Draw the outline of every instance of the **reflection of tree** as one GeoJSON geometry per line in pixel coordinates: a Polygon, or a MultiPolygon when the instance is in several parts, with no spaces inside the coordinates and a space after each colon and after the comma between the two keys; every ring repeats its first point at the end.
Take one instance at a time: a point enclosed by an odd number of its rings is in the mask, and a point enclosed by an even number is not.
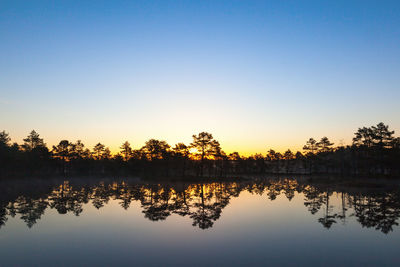
{"type": "Polygon", "coordinates": [[[190,214],[190,203],[192,199],[190,192],[184,188],[180,188],[175,194],[172,199],[173,203],[170,208],[174,211],[172,212],[181,216],[185,216],[190,214]]]}
{"type": "Polygon", "coordinates": [[[335,217],[336,219],[337,215],[335,214],[331,214],[331,212],[333,208],[334,207],[330,205],[329,200],[331,194],[332,194],[328,189],[324,194],[323,202],[325,205],[325,212],[322,217],[317,220],[326,228],[328,229],[333,225],[331,224],[336,223],[335,217]]]}
{"type": "Polygon", "coordinates": [[[255,183],[250,185],[247,187],[247,191],[253,194],[261,195],[265,192],[266,188],[266,184],[262,181],[259,181],[255,183]]]}
{"type": "Polygon", "coordinates": [[[393,226],[398,224],[397,220],[400,216],[400,201],[398,192],[394,193],[389,193],[385,195],[380,195],[372,197],[370,196],[356,196],[353,198],[354,206],[354,214],[357,218],[358,222],[364,227],[370,228],[374,228],[381,231],[386,234],[393,230],[393,226]]]}
{"type": "Polygon", "coordinates": [[[36,200],[35,199],[27,198],[22,196],[17,198],[14,205],[15,205],[16,213],[20,214],[22,219],[27,225],[30,228],[40,219],[48,205],[47,201],[41,198],[36,200]]]}
{"type": "Polygon", "coordinates": [[[142,203],[143,212],[145,215],[145,217],[152,221],[165,220],[170,215],[169,206],[170,191],[168,187],[164,188],[160,187],[158,186],[153,186],[146,190],[145,188],[144,193],[145,197],[142,203]]]}
{"type": "Polygon", "coordinates": [[[196,190],[196,194],[198,201],[193,204],[194,210],[190,215],[193,220],[193,226],[197,226],[202,229],[206,229],[212,227],[214,222],[219,218],[222,210],[221,203],[217,201],[213,203],[211,200],[214,193],[211,186],[206,187],[202,184],[197,186],[196,190]]]}
{"type": "Polygon", "coordinates": [[[120,205],[126,210],[128,209],[133,199],[133,195],[131,191],[124,181],[119,188],[118,186],[118,196],[117,198],[121,199],[120,205]]]}
{"type": "Polygon", "coordinates": [[[284,179],[282,186],[285,195],[289,201],[292,200],[295,195],[295,192],[298,190],[300,190],[298,182],[296,180],[288,179],[284,179]]]}
{"type": "Polygon", "coordinates": [[[307,185],[309,186],[305,187],[303,192],[306,199],[305,198],[304,204],[312,214],[313,214],[317,213],[320,209],[322,205],[323,201],[323,192],[319,191],[316,187],[307,185]]]}
{"type": "Polygon", "coordinates": [[[279,197],[281,190],[281,184],[279,183],[271,183],[267,188],[267,195],[270,200],[275,200],[278,195],[279,197]]]}
{"type": "Polygon", "coordinates": [[[77,216],[83,211],[82,204],[87,203],[88,201],[87,191],[83,188],[79,190],[75,190],[70,186],[68,182],[64,182],[64,183],[54,190],[52,192],[48,197],[50,203],[50,207],[57,210],[59,214],[66,214],[67,212],[71,212],[77,216]]]}
{"type": "Polygon", "coordinates": [[[123,209],[128,209],[133,201],[139,201],[144,217],[152,221],[163,221],[173,214],[181,216],[188,216],[192,221],[192,225],[201,229],[210,229],[221,216],[223,210],[229,203],[231,198],[238,197],[241,192],[245,190],[252,194],[267,196],[269,202],[281,195],[290,201],[301,193],[304,197],[304,204],[311,214],[317,216],[317,221],[329,230],[339,218],[345,225],[347,217],[354,216],[363,227],[373,228],[384,233],[393,232],[393,227],[397,225],[400,214],[400,192],[391,190],[372,190],[368,191],[356,190],[351,187],[339,186],[325,182],[321,183],[284,178],[286,179],[265,179],[237,182],[227,182],[192,184],[177,183],[167,184],[152,184],[120,182],[101,182],[90,185],[75,184],[66,181],[53,187],[49,186],[44,190],[30,186],[24,187],[24,192],[20,193],[20,187],[14,187],[15,192],[8,190],[5,195],[0,195],[0,227],[6,223],[9,216],[13,217],[17,215],[31,228],[41,217],[47,208],[55,209],[60,215],[69,213],[79,216],[83,211],[84,205],[90,202],[95,208],[99,209],[108,203],[110,199],[117,201],[123,209]],[[335,192],[338,197],[337,208],[332,200],[332,196],[335,192]],[[345,215],[349,210],[350,216],[345,215]]]}
{"type": "Polygon", "coordinates": [[[346,224],[346,212],[348,209],[346,206],[346,196],[342,191],[341,194],[341,213],[336,216],[341,220],[343,224],[346,224]]]}
{"type": "MultiPolygon", "coordinates": [[[[271,181],[266,186],[266,193],[269,199],[271,200],[275,200],[277,196],[278,196],[283,192],[288,200],[291,201],[295,195],[296,192],[300,192],[301,188],[297,181],[292,179],[285,179],[281,180],[271,181]]],[[[260,192],[260,187],[256,190],[260,192]]]]}
{"type": "Polygon", "coordinates": [[[0,230],[2,226],[5,225],[5,224],[7,220],[7,211],[5,207],[1,206],[0,209],[0,230]]]}
{"type": "Polygon", "coordinates": [[[112,188],[108,188],[103,184],[105,183],[100,183],[100,185],[93,188],[92,191],[91,197],[93,206],[97,209],[99,209],[104,206],[104,204],[108,203],[109,199],[109,193],[112,188]]]}

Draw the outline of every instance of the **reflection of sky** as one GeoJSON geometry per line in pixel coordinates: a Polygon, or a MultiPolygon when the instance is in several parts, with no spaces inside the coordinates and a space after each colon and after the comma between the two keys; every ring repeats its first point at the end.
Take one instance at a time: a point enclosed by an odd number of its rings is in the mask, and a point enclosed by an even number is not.
{"type": "Polygon", "coordinates": [[[91,3],[76,2],[56,3],[44,1],[2,1],[0,16],[0,126],[11,133],[14,141],[20,141],[34,128],[52,145],[62,139],[81,140],[91,147],[100,140],[114,151],[127,139],[138,149],[150,137],[164,139],[172,144],[181,141],[190,142],[191,135],[203,130],[212,132],[228,152],[235,150],[245,153],[266,152],[269,147],[279,150],[288,148],[299,149],[309,137],[319,138],[327,134],[337,145],[341,139],[348,143],[357,127],[368,126],[383,121],[399,132],[400,128],[398,101],[399,97],[400,47],[400,5],[398,1],[355,1],[271,3],[263,1],[186,1],[134,1],[134,3],[110,1],[91,3]]]}
{"type": "MultiPolygon", "coordinates": [[[[193,265],[264,265],[268,264],[323,265],[364,264],[377,265],[398,263],[397,251],[400,244],[400,237],[397,227],[388,236],[373,229],[362,228],[354,217],[348,217],[347,225],[341,225],[340,221],[328,230],[316,221],[324,210],[312,216],[304,205],[304,195],[296,193],[294,198],[290,202],[282,193],[273,201],[269,200],[265,194],[261,196],[243,191],[238,198],[231,198],[230,204],[223,210],[221,217],[211,229],[203,230],[192,226],[191,218],[172,215],[164,221],[154,222],[144,218],[139,202],[132,202],[129,210],[125,210],[119,205],[120,200],[112,200],[98,211],[90,203],[83,206],[84,212],[77,217],[70,213],[61,216],[55,209],[48,209],[39,221],[30,229],[18,218],[11,218],[0,232],[0,256],[4,265],[34,264],[43,266],[48,265],[88,265],[110,265],[131,263],[137,265],[164,265],[168,264],[193,265]]],[[[340,208],[340,198],[334,193],[330,198],[331,205],[340,208]]]]}

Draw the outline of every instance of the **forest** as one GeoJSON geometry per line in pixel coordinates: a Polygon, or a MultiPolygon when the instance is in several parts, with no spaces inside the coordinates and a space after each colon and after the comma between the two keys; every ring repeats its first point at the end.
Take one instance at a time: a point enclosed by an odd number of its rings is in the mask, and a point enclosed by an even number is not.
{"type": "Polygon", "coordinates": [[[23,140],[23,144],[12,143],[9,134],[5,131],[0,132],[0,176],[5,177],[35,175],[128,175],[166,177],[227,177],[231,175],[262,174],[311,174],[368,175],[398,176],[400,172],[400,137],[395,137],[395,132],[390,130],[388,125],[381,122],[375,126],[358,128],[354,135],[351,145],[340,145],[336,146],[326,136],[318,140],[311,138],[306,141],[302,151],[293,152],[289,149],[283,153],[277,152],[271,149],[265,154],[258,153],[247,157],[242,156],[237,152],[226,154],[211,133],[203,132],[193,136],[193,141],[189,144],[180,143],[170,146],[166,141],[153,139],[148,140],[140,149],[133,149],[128,141],[122,144],[118,153],[113,155],[104,144],[98,143],[91,149],[87,148],[80,140],[73,142],[62,140],[56,145],[49,148],[37,132],[32,130],[27,137],[23,140]]]}

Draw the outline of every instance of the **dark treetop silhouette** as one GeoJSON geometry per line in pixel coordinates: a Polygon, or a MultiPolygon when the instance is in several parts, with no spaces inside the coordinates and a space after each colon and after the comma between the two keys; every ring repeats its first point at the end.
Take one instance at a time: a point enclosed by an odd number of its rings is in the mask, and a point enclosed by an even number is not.
{"type": "Polygon", "coordinates": [[[270,149],[266,155],[258,154],[247,157],[240,156],[237,152],[227,155],[210,133],[202,132],[197,135],[193,135],[193,141],[189,146],[179,142],[173,148],[165,141],[153,139],[148,140],[142,148],[134,150],[127,141],[122,144],[120,153],[111,156],[110,150],[101,143],[96,144],[92,150],[85,148],[84,144],[79,140],[74,143],[64,139],[50,151],[38,133],[33,130],[24,140],[23,144],[12,143],[8,134],[4,131],[0,132],[0,172],[1,176],[37,174],[121,174],[171,176],[193,176],[222,177],[230,175],[258,173],[292,173],[305,174],[322,173],[364,175],[380,174],[385,175],[400,175],[400,137],[394,137],[394,131],[389,130],[388,126],[380,122],[377,126],[359,128],[356,133],[351,146],[334,146],[327,137],[323,137],[318,141],[311,137],[303,147],[304,153],[298,151],[294,154],[290,149],[282,154],[270,149]]]}

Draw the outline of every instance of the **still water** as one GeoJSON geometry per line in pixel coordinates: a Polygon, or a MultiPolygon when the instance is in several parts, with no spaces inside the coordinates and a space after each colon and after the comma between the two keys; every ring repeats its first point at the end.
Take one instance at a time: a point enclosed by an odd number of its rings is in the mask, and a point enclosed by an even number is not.
{"type": "Polygon", "coordinates": [[[172,182],[141,181],[137,179],[86,178],[62,179],[24,179],[0,181],[0,266],[106,266],[125,265],[148,266],[262,266],[269,265],[300,266],[400,266],[400,230],[398,225],[400,214],[400,183],[396,180],[366,179],[345,179],[294,177],[259,178],[242,181],[172,182]]]}

